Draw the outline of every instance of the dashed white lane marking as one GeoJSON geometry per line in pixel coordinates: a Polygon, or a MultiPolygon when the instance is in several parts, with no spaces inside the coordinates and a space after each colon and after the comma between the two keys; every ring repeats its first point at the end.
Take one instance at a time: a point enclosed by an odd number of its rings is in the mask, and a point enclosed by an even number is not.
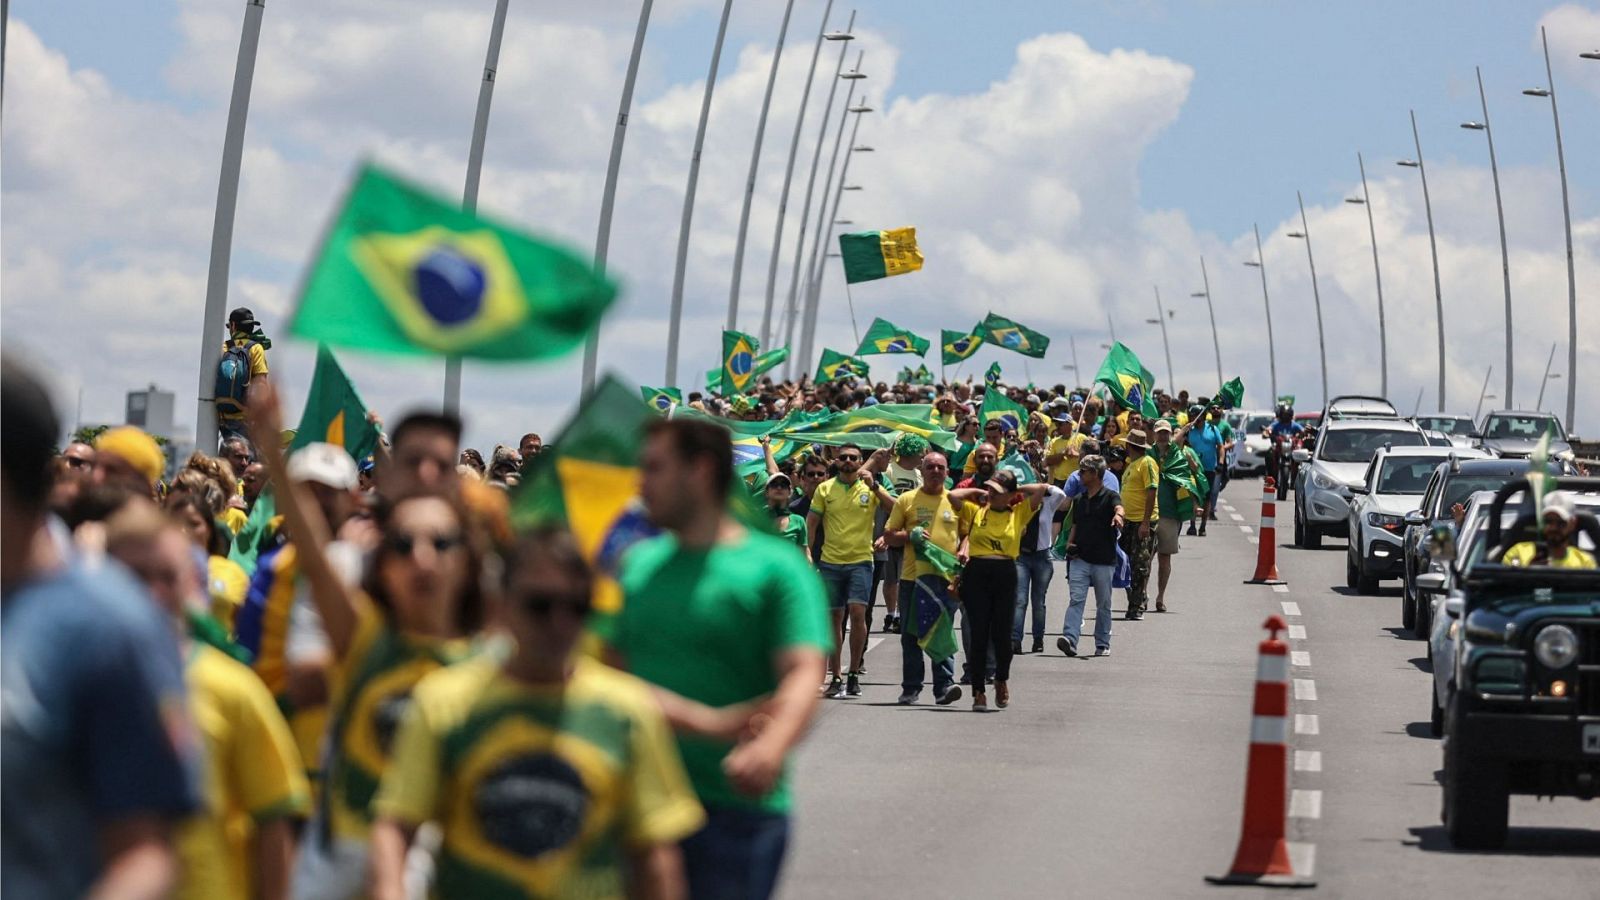
{"type": "Polygon", "coordinates": [[[1253,533],[1252,527],[1245,525],[1239,525],[1238,527],[1242,534],[1249,535],[1253,533]]]}
{"type": "Polygon", "coordinates": [[[1295,667],[1309,667],[1311,663],[1309,651],[1291,651],[1290,655],[1291,665],[1295,667]]]}
{"type": "Polygon", "coordinates": [[[1296,789],[1291,792],[1291,796],[1288,815],[1292,818],[1319,819],[1321,815],[1322,799],[1322,790],[1304,790],[1296,789]]]}
{"type": "Polygon", "coordinates": [[[1296,750],[1294,754],[1294,767],[1295,771],[1314,772],[1322,772],[1322,751],[1304,751],[1296,750]]]}
{"type": "Polygon", "coordinates": [[[1319,725],[1318,716],[1314,714],[1295,714],[1295,733],[1299,734],[1312,735],[1319,734],[1319,725]]]}
{"type": "Polygon", "coordinates": [[[1273,591],[1279,593],[1289,593],[1289,587],[1285,584],[1276,584],[1272,586],[1273,591]]]}
{"type": "Polygon", "coordinates": [[[1292,640],[1305,640],[1307,636],[1305,626],[1303,625],[1292,624],[1288,626],[1288,637],[1292,640]]]}
{"type": "Polygon", "coordinates": [[[1233,521],[1241,523],[1245,521],[1244,516],[1236,513],[1229,513],[1230,517],[1233,521]]]}
{"type": "Polygon", "coordinates": [[[1301,612],[1297,602],[1291,601],[1281,601],[1281,606],[1283,615],[1293,617],[1301,616],[1301,612]]]}
{"type": "Polygon", "coordinates": [[[1299,877],[1309,878],[1314,875],[1315,855],[1316,845],[1310,843],[1286,842],[1286,848],[1294,873],[1299,877]]]}
{"type": "Polygon", "coordinates": [[[1313,701],[1317,699],[1317,693],[1314,679],[1293,679],[1294,697],[1297,700],[1302,700],[1313,701]]]}
{"type": "Polygon", "coordinates": [[[1249,535],[1245,537],[1248,543],[1253,544],[1258,544],[1258,538],[1253,535],[1249,535]]]}
{"type": "Polygon", "coordinates": [[[866,647],[866,652],[870,652],[886,639],[882,637],[876,637],[874,638],[869,638],[866,647]]]}

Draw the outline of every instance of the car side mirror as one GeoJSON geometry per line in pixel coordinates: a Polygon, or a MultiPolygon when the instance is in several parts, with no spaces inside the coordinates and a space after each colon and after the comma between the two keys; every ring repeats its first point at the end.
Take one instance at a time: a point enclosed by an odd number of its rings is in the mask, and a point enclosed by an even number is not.
{"type": "Polygon", "coordinates": [[[1566,439],[1569,444],[1575,444],[1581,442],[1581,438],[1577,433],[1572,433],[1567,435],[1566,439]]]}
{"type": "Polygon", "coordinates": [[[1427,518],[1419,509],[1406,514],[1404,521],[1405,525],[1410,526],[1426,526],[1428,522],[1427,518]]]}
{"type": "Polygon", "coordinates": [[[1308,463],[1311,459],[1311,453],[1307,450],[1303,448],[1297,448],[1292,451],[1291,456],[1294,461],[1298,463],[1308,463]]]}
{"type": "Polygon", "coordinates": [[[1476,431],[1471,431],[1466,436],[1471,439],[1476,440],[1483,440],[1483,433],[1476,431]]]}
{"type": "Polygon", "coordinates": [[[1349,487],[1350,493],[1354,495],[1366,495],[1370,493],[1370,490],[1364,485],[1358,485],[1349,487]]]}
{"type": "Polygon", "coordinates": [[[1430,572],[1416,576],[1415,582],[1417,590],[1421,593],[1427,595],[1437,595],[1445,592],[1445,576],[1441,573],[1430,572]]]}
{"type": "Polygon", "coordinates": [[[1464,606],[1463,598],[1459,596],[1453,596],[1446,599],[1444,606],[1445,611],[1448,616],[1452,618],[1460,618],[1463,612],[1464,606]]]}
{"type": "Polygon", "coordinates": [[[1455,531],[1451,524],[1440,524],[1433,528],[1428,538],[1429,553],[1434,558],[1446,561],[1452,561],[1456,558],[1457,552],[1455,531]]]}

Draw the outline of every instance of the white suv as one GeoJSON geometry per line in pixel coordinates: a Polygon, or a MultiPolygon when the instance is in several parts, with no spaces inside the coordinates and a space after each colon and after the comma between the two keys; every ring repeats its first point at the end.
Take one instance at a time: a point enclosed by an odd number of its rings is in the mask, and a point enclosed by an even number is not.
{"type": "Polygon", "coordinates": [[[1448,461],[1452,455],[1462,458],[1484,458],[1486,454],[1473,450],[1458,450],[1429,446],[1404,446],[1379,449],[1368,467],[1361,486],[1352,487],[1347,527],[1350,538],[1347,553],[1346,585],[1361,594],[1376,593],[1380,580],[1400,578],[1404,575],[1404,539],[1407,514],[1417,510],[1432,475],[1439,464],[1448,461]]]}
{"type": "Polygon", "coordinates": [[[1426,438],[1414,423],[1399,419],[1338,419],[1321,423],[1313,450],[1299,449],[1294,451],[1296,460],[1301,463],[1295,484],[1294,521],[1296,546],[1312,549],[1319,548],[1323,534],[1347,536],[1352,488],[1364,486],[1367,469],[1378,451],[1386,447],[1426,446],[1426,438]]]}

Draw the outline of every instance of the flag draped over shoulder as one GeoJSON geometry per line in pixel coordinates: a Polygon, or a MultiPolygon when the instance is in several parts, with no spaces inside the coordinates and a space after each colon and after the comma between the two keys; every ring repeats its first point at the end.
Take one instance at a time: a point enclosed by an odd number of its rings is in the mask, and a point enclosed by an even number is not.
{"type": "Polygon", "coordinates": [[[362,167],[313,260],[289,328],[293,335],[340,346],[391,353],[444,355],[507,360],[546,359],[564,354],[587,338],[616,297],[617,289],[582,257],[461,209],[458,202],[443,199],[370,165],[362,167]]]}
{"type": "Polygon", "coordinates": [[[751,336],[742,332],[723,330],[720,388],[722,393],[742,393],[756,378],[755,363],[760,343],[751,336]]]}
{"type": "Polygon", "coordinates": [[[941,329],[942,362],[947,365],[958,363],[972,356],[983,345],[983,339],[977,328],[966,332],[941,329]]]}
{"type": "Polygon", "coordinates": [[[1213,401],[1222,405],[1224,409],[1234,409],[1243,405],[1244,387],[1241,378],[1235,377],[1220,387],[1213,397],[1213,401]]]}
{"type": "Polygon", "coordinates": [[[643,401],[656,411],[665,412],[675,405],[683,405],[683,394],[678,388],[640,386],[640,391],[643,401]]]}
{"type": "Polygon", "coordinates": [[[875,354],[901,354],[906,353],[920,355],[925,354],[931,345],[929,341],[878,316],[872,323],[855,352],[857,356],[875,354]]]}
{"type": "Polygon", "coordinates": [[[841,234],[839,240],[846,281],[850,284],[902,274],[922,269],[923,257],[917,244],[915,227],[906,227],[897,229],[841,234]]]}
{"type": "Polygon", "coordinates": [[[862,378],[868,377],[868,364],[862,359],[825,348],[821,352],[818,368],[813,381],[818,384],[833,381],[851,375],[862,378]]]}
{"type": "Polygon", "coordinates": [[[367,420],[368,412],[352,384],[326,345],[319,345],[310,388],[300,422],[290,446],[291,452],[313,442],[324,442],[343,447],[358,462],[373,454],[378,447],[379,435],[376,425],[367,420]]]}
{"type": "Polygon", "coordinates": [[[1138,409],[1146,419],[1154,419],[1159,415],[1151,393],[1154,386],[1154,376],[1142,363],[1134,352],[1121,343],[1116,341],[1112,346],[1095,377],[1095,383],[1105,385],[1119,405],[1128,409],[1138,409]]]}
{"type": "Polygon", "coordinates": [[[985,342],[1034,358],[1044,358],[1050,341],[1047,336],[991,312],[978,326],[977,330],[985,342]]]}

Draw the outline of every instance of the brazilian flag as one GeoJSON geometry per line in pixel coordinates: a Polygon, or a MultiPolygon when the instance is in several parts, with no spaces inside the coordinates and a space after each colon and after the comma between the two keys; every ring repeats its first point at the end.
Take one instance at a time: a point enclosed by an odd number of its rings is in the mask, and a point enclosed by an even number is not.
{"type": "Polygon", "coordinates": [[[856,355],[860,356],[874,354],[925,354],[931,346],[929,341],[878,316],[872,323],[856,351],[856,355]]]}
{"type": "MultiPolygon", "coordinates": [[[[784,347],[761,354],[755,358],[751,375],[751,384],[762,375],[781,364],[789,357],[788,347],[784,347]]],[[[719,393],[729,393],[722,390],[722,369],[713,369],[706,372],[706,379],[707,389],[719,393]]]]}
{"type": "Polygon", "coordinates": [[[722,393],[741,393],[756,379],[755,364],[759,343],[754,337],[742,332],[723,330],[723,358],[720,388],[722,393]]]}
{"type": "Polygon", "coordinates": [[[976,328],[985,342],[1034,358],[1044,358],[1049,344],[1049,337],[991,312],[976,328]]]}
{"type": "Polygon", "coordinates": [[[1236,377],[1219,388],[1213,396],[1213,401],[1226,409],[1233,409],[1243,405],[1244,388],[1241,378],[1236,377]]]}
{"type": "Polygon", "coordinates": [[[829,382],[850,376],[866,378],[869,370],[866,362],[856,357],[839,353],[830,349],[824,348],[821,354],[818,369],[813,381],[819,384],[829,382]]]}
{"type": "Polygon", "coordinates": [[[567,353],[591,334],[617,294],[616,288],[580,256],[461,209],[459,203],[437,196],[370,165],[362,167],[314,258],[290,326],[291,333],[302,338],[366,350],[413,355],[442,355],[508,360],[546,359],[567,353]]]}
{"type": "Polygon", "coordinates": [[[352,384],[326,345],[319,345],[310,388],[301,420],[289,449],[294,450],[315,442],[324,442],[345,448],[357,462],[374,454],[380,441],[377,426],[368,420],[368,411],[352,384]]]}
{"type": "Polygon", "coordinates": [[[923,257],[917,244],[915,227],[906,227],[897,229],[841,234],[839,240],[846,281],[851,284],[903,274],[922,269],[923,257]]]}
{"type": "Polygon", "coordinates": [[[640,386],[640,392],[644,402],[652,408],[664,413],[668,411],[674,406],[683,404],[683,396],[681,390],[674,388],[659,388],[644,386],[640,386]]]}
{"type": "Polygon", "coordinates": [[[985,391],[984,401],[980,410],[980,418],[983,424],[998,419],[1004,422],[1010,432],[1020,435],[1028,416],[1025,408],[1006,397],[1003,391],[995,389],[985,391]]]}
{"type": "Polygon", "coordinates": [[[969,332],[956,331],[941,329],[942,362],[947,365],[962,362],[977,352],[984,342],[980,333],[976,328],[969,332]]]}
{"type": "Polygon", "coordinates": [[[1001,367],[998,361],[992,363],[985,372],[985,383],[988,388],[994,388],[999,385],[1002,375],[1001,367]]]}
{"type": "Polygon", "coordinates": [[[1155,381],[1153,374],[1145,367],[1133,351],[1120,342],[1115,342],[1112,346],[1094,379],[1095,383],[1105,385],[1119,405],[1127,409],[1138,409],[1146,419],[1155,419],[1159,414],[1153,399],[1152,392],[1155,381]]]}

